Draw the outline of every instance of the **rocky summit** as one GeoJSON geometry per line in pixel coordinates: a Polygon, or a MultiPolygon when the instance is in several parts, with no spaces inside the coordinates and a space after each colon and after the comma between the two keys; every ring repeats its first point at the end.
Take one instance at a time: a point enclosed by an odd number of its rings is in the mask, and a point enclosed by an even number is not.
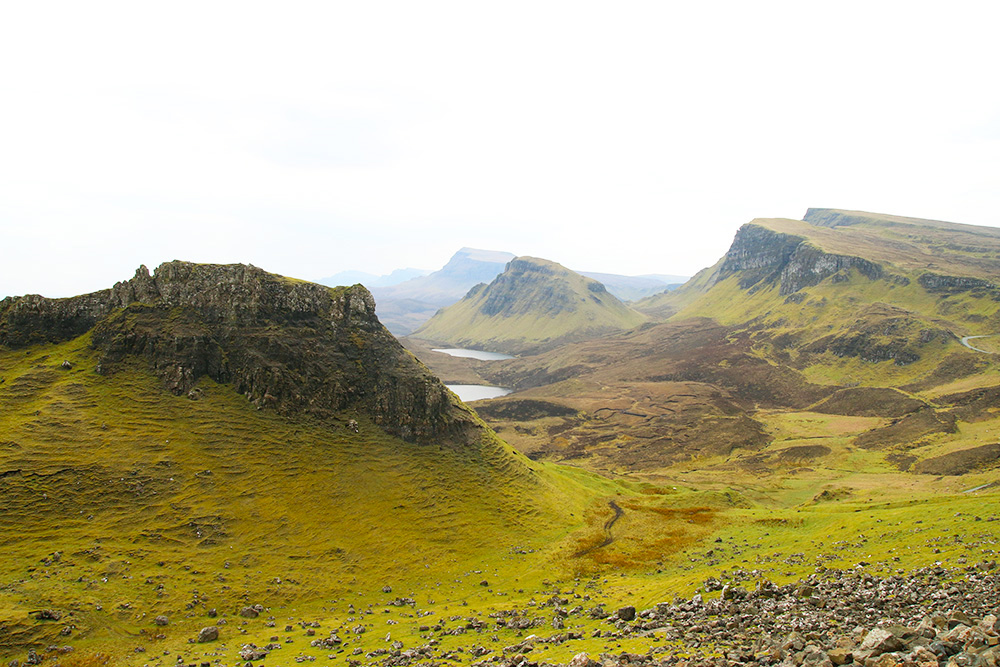
{"type": "Polygon", "coordinates": [[[202,375],[233,386],[257,407],[330,419],[351,407],[362,410],[387,432],[410,440],[428,442],[462,435],[477,426],[473,417],[457,403],[448,390],[410,355],[379,322],[371,294],[362,286],[332,288],[273,275],[253,266],[197,264],[175,261],[160,265],[152,275],[141,266],[133,278],[102,291],[66,299],[48,299],[34,294],[0,301],[0,345],[16,348],[42,343],[57,343],[91,332],[91,346],[100,353],[95,371],[107,376],[132,357],[146,359],[169,390],[179,395],[191,392],[202,375]]]}

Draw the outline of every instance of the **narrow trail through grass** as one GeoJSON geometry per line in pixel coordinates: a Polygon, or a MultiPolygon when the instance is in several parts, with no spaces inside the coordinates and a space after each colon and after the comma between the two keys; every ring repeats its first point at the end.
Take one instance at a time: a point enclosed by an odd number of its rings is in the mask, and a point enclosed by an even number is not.
{"type": "Polygon", "coordinates": [[[573,556],[578,557],[584,556],[592,552],[610,545],[614,542],[614,537],[611,530],[614,525],[624,514],[624,510],[612,499],[607,505],[613,510],[614,515],[604,523],[603,528],[605,535],[604,540],[600,543],[578,551],[573,556]]]}

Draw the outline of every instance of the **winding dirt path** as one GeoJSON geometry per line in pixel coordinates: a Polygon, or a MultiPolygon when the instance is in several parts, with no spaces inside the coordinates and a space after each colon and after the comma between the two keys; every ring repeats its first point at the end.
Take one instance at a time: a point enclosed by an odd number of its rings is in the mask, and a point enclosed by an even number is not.
{"type": "Polygon", "coordinates": [[[575,557],[583,556],[601,548],[608,546],[615,540],[611,530],[613,526],[624,514],[624,510],[612,499],[608,504],[610,508],[614,511],[614,515],[606,521],[603,527],[605,534],[604,540],[599,544],[580,551],[574,554],[575,557]]]}

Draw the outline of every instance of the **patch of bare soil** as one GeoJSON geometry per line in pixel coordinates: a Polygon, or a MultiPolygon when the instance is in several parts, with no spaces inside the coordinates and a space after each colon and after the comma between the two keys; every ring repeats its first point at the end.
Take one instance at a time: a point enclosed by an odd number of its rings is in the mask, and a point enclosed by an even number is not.
{"type": "Polygon", "coordinates": [[[970,422],[980,421],[995,418],[996,412],[1000,407],[1000,386],[981,388],[942,397],[938,402],[954,406],[951,412],[960,420],[970,422]]]}
{"type": "Polygon", "coordinates": [[[875,387],[853,387],[839,390],[810,408],[814,412],[852,416],[899,418],[927,406],[927,404],[893,388],[875,387]]]}
{"type": "Polygon", "coordinates": [[[945,356],[937,367],[931,372],[916,382],[901,387],[904,391],[915,392],[924,391],[976,373],[987,367],[988,363],[980,357],[973,356],[963,352],[957,352],[945,356]]]}
{"type": "Polygon", "coordinates": [[[854,439],[854,445],[868,450],[883,449],[893,446],[902,445],[911,448],[920,446],[928,436],[940,433],[955,433],[957,429],[955,415],[948,412],[939,412],[928,406],[915,411],[895,420],[889,425],[862,433],[854,439]]]}
{"type": "Polygon", "coordinates": [[[509,398],[511,399],[493,399],[477,403],[475,409],[480,416],[488,420],[530,421],[550,417],[568,417],[576,414],[576,410],[561,404],[542,400],[509,398]]]}
{"type": "Polygon", "coordinates": [[[739,467],[758,474],[765,474],[773,472],[777,468],[802,465],[828,455],[833,451],[825,445],[799,445],[785,448],[771,452],[764,452],[741,458],[738,463],[739,467]]]}
{"type": "Polygon", "coordinates": [[[653,470],[701,456],[727,455],[737,449],[756,451],[768,444],[769,438],[762,425],[751,417],[733,401],[727,392],[699,383],[645,383],[602,385],[574,382],[569,386],[555,386],[529,391],[517,399],[506,398],[475,404],[481,416],[511,444],[533,458],[572,462],[604,470],[653,470]],[[556,404],[546,399],[548,393],[557,394],[559,403],[568,412],[558,415],[543,406],[556,404]]]}
{"type": "Polygon", "coordinates": [[[956,451],[936,457],[930,458],[917,462],[913,467],[913,471],[921,474],[944,475],[961,475],[982,468],[994,467],[1000,459],[1000,444],[990,444],[977,447],[956,451]]]}

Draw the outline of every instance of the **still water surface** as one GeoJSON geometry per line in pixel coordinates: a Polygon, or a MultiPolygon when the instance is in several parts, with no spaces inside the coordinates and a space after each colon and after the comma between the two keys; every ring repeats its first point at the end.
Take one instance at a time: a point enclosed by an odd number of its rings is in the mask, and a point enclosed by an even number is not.
{"type": "Polygon", "coordinates": [[[513,359],[514,357],[510,355],[499,353],[476,350],[456,348],[450,348],[448,349],[434,349],[433,351],[443,353],[457,357],[469,358],[486,361],[513,359]]]}
{"type": "Polygon", "coordinates": [[[445,384],[446,386],[457,395],[464,402],[495,398],[509,394],[512,390],[506,388],[480,385],[445,384]]]}

